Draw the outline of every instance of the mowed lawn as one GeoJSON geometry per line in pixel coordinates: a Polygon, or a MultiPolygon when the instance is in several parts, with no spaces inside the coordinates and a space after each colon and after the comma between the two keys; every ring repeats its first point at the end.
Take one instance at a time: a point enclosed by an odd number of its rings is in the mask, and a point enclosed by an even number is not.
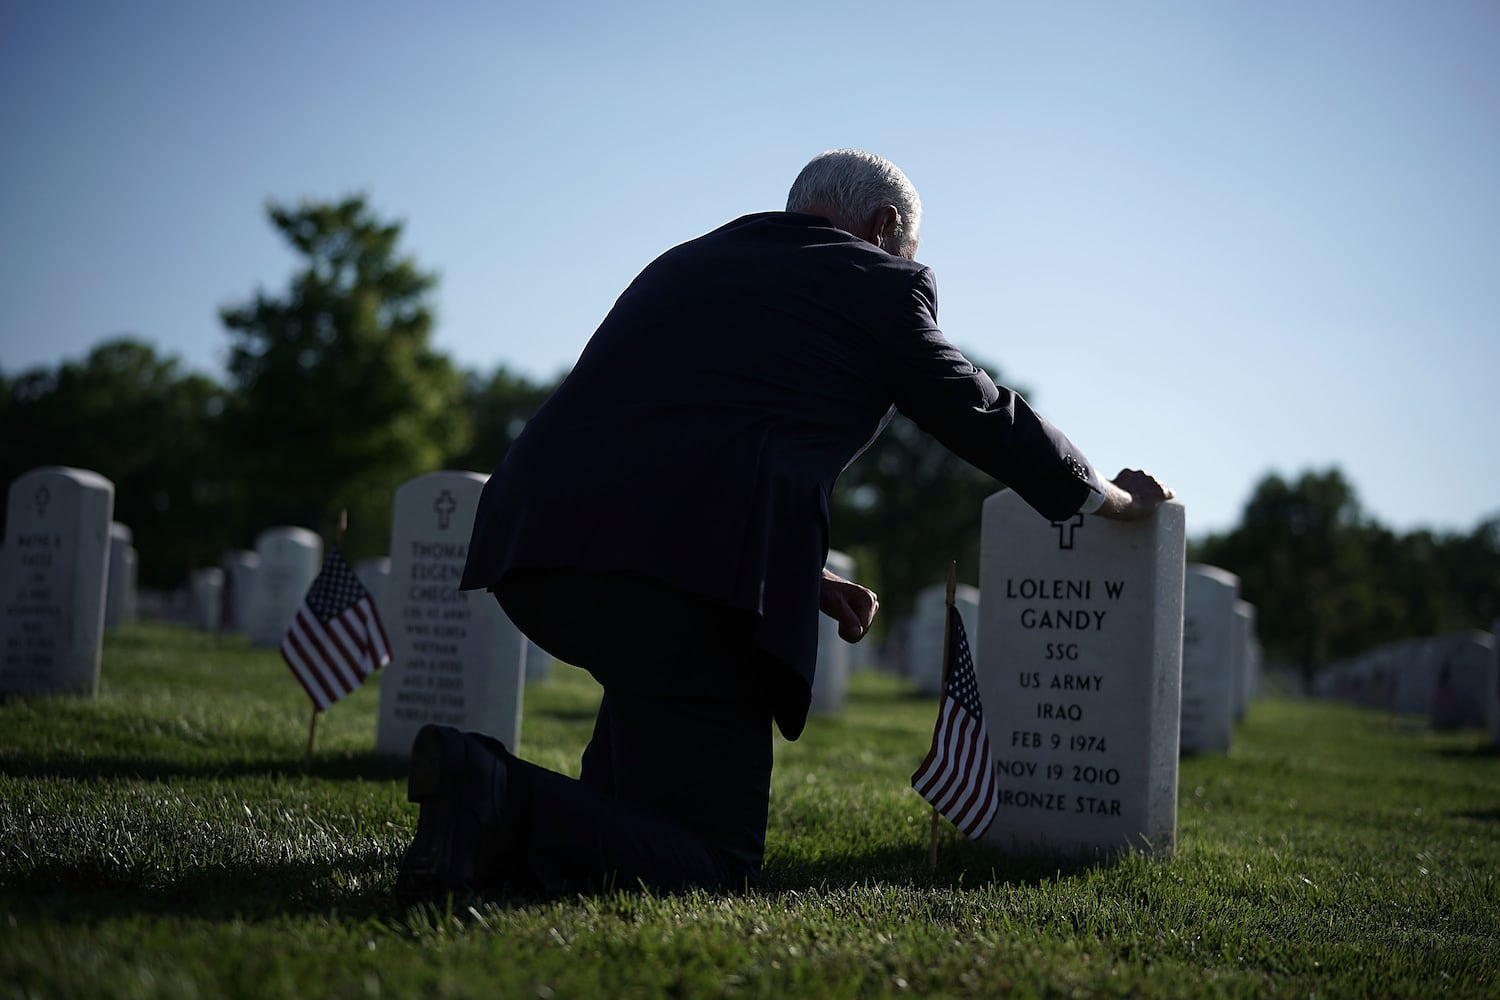
{"type": "MultiPolygon", "coordinates": [[[[678,996],[1222,996],[1269,997],[1500,996],[1500,761],[1479,731],[1433,735],[1416,719],[1282,697],[1253,702],[1229,755],[1182,761],[1176,856],[1085,868],[1010,861],[945,834],[938,871],[926,867],[928,812],[907,781],[926,749],[936,705],[888,677],[857,673],[843,718],[814,720],[799,743],[778,742],[765,889],[747,896],[610,894],[557,901],[500,900],[405,908],[392,899],[395,867],[415,821],[400,766],[371,756],[379,696],[373,683],[321,717],[312,773],[301,773],[309,704],[275,652],[167,626],[139,625],[107,638],[99,699],[0,703],[0,995],[45,997],[386,996],[581,997],[678,996]]],[[[599,691],[583,673],[561,665],[526,694],[522,755],[574,774],[599,691]]]]}

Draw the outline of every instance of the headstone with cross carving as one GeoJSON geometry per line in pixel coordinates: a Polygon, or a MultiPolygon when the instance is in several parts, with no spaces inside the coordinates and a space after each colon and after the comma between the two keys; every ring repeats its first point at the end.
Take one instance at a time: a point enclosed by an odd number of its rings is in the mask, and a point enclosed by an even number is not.
{"type": "Polygon", "coordinates": [[[259,561],[254,577],[248,633],[252,644],[261,647],[279,647],[296,612],[318,574],[322,560],[322,538],[307,528],[292,526],[277,526],[264,531],[257,537],[255,549],[259,561]]]}
{"type": "Polygon", "coordinates": [[[1234,619],[1239,585],[1238,577],[1216,566],[1197,564],[1186,567],[1182,648],[1180,753],[1227,753],[1231,745],[1236,704],[1235,687],[1236,632],[1234,619]]]}
{"type": "Polygon", "coordinates": [[[978,680],[996,768],[999,803],[997,815],[983,839],[1009,853],[1106,860],[1129,850],[1169,854],[1175,846],[1186,514],[1180,502],[1170,501],[1148,519],[1131,523],[1081,515],[1050,525],[1010,490],[989,497],[982,508],[978,680]]]}
{"type": "Polygon", "coordinates": [[[20,476],[11,484],[8,495],[5,546],[0,551],[0,695],[96,694],[100,668],[114,490],[112,482],[91,471],[60,467],[42,467],[20,476]]]}
{"type": "Polygon", "coordinates": [[[392,644],[392,660],[383,671],[376,750],[383,755],[406,756],[420,726],[430,722],[491,735],[515,752],[520,734],[526,641],[489,593],[459,591],[475,511],[486,476],[471,472],[441,471],[411,479],[396,490],[390,548],[390,577],[382,617],[392,644]]]}
{"type": "MultiPolygon", "coordinates": [[[[919,695],[935,698],[941,693],[943,666],[944,632],[946,625],[946,583],[938,583],[922,589],[916,597],[907,648],[908,671],[919,695]]],[[[980,593],[977,587],[966,584],[956,584],[954,602],[964,622],[977,622],[980,604],[980,593]]],[[[970,629],[967,634],[971,656],[977,658],[981,640],[976,630],[970,629]]],[[[937,575],[945,574],[945,568],[940,562],[932,568],[937,575]]]]}

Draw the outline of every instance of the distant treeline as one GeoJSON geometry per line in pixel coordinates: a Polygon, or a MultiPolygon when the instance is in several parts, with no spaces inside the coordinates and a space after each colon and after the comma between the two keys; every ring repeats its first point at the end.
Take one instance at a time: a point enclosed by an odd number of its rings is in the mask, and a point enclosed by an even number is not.
{"type": "MultiPolygon", "coordinates": [[[[407,479],[440,468],[489,472],[559,381],[536,381],[500,367],[489,373],[462,370],[431,345],[433,315],[428,299],[437,279],[398,250],[401,225],[377,219],[362,197],[269,207],[270,221],[304,262],[280,295],[258,294],[219,313],[229,357],[225,382],[189,371],[136,336],[104,340],[83,359],[48,369],[0,374],[0,483],[40,465],[67,465],[95,470],[116,484],[115,518],[132,529],[142,586],[168,588],[182,584],[194,568],[219,564],[224,551],[249,547],[263,528],[286,523],[326,532],[341,509],[349,511],[346,549],[354,559],[387,553],[393,490],[407,479]]],[[[1243,597],[1257,605],[1260,635],[1270,658],[1311,668],[1384,641],[1465,627],[1489,629],[1500,610],[1500,518],[1484,522],[1468,535],[1395,534],[1363,517],[1353,491],[1336,469],[1287,482],[1272,474],[1257,487],[1238,529],[1195,543],[1190,557],[1239,574],[1243,597]]],[[[878,589],[887,622],[909,611],[919,588],[945,579],[948,559],[958,559],[961,577],[977,584],[980,506],[995,484],[899,417],[841,480],[832,502],[833,546],[854,556],[861,581],[878,589]]]]}

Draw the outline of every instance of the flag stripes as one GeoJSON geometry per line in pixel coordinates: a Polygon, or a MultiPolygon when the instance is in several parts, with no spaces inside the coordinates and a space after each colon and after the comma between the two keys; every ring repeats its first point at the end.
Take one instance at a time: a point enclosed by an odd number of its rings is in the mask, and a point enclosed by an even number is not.
{"type": "Polygon", "coordinates": [[[337,546],[332,546],[303,604],[299,607],[281,645],[281,654],[319,712],[358,688],[373,672],[391,659],[390,643],[373,600],[347,564],[337,546]]]}
{"type": "Polygon", "coordinates": [[[999,805],[991,749],[979,699],[977,683],[963,625],[957,610],[949,607],[949,656],[931,751],[912,777],[912,786],[971,840],[983,834],[991,823],[999,805]]]}

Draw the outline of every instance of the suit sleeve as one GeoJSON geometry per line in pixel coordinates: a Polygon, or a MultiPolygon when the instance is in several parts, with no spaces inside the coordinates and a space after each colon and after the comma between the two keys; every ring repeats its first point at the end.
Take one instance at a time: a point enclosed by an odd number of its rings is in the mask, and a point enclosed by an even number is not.
{"type": "Polygon", "coordinates": [[[882,369],[887,389],[897,409],[961,458],[1015,490],[1033,508],[1052,521],[1071,517],[1104,491],[1101,481],[1085,457],[1062,432],[1036,413],[1019,394],[992,381],[943,336],[936,323],[935,278],[926,267],[915,274],[896,308],[898,322],[881,337],[882,369]]]}

